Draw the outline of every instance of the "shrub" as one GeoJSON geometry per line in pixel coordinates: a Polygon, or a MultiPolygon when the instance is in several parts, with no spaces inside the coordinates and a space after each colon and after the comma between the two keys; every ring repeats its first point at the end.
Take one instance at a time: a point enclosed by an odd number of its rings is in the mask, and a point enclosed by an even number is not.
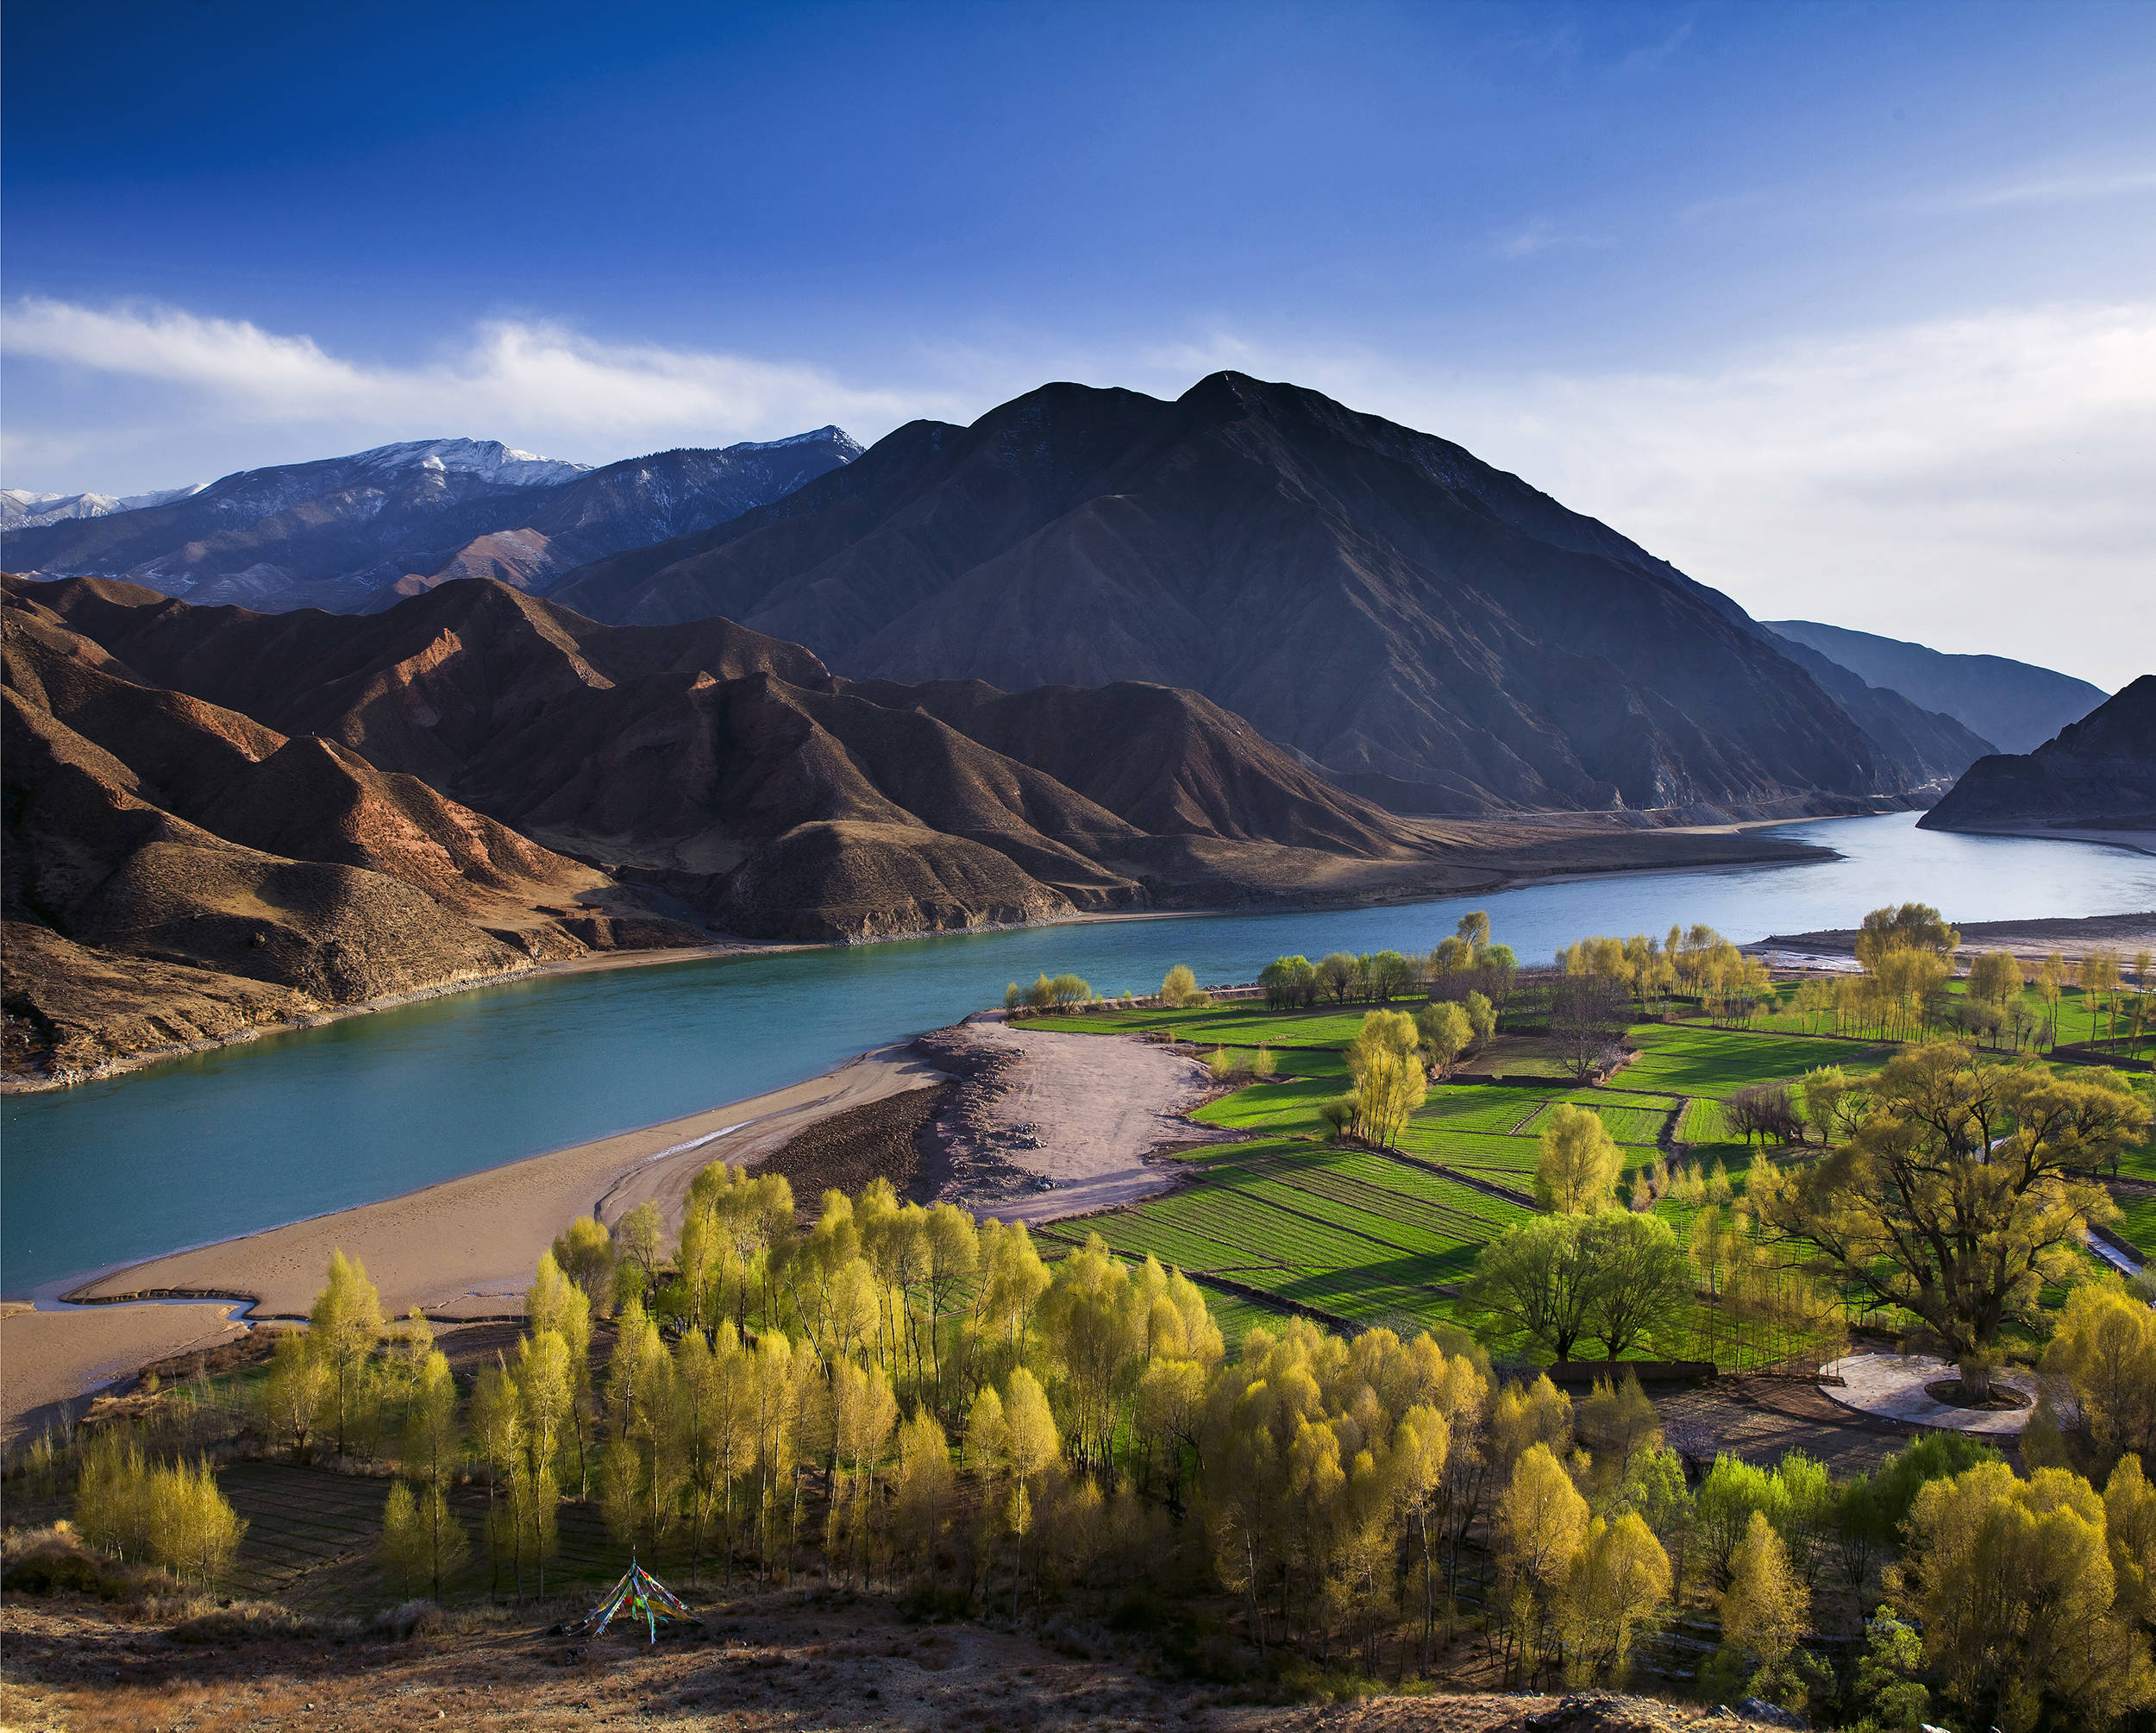
{"type": "Polygon", "coordinates": [[[1358,1116],[1360,1103],[1353,1092],[1329,1099],[1317,1108],[1319,1116],[1330,1128],[1333,1141],[1338,1141],[1358,1116]]]}
{"type": "Polygon", "coordinates": [[[1179,964],[1170,968],[1164,977],[1159,993],[1161,1002],[1168,1007],[1179,1008],[1206,1002],[1206,997],[1200,993],[1194,972],[1188,964],[1179,964]]]}
{"type": "Polygon", "coordinates": [[[1277,1066],[1275,1057],[1269,1047],[1260,1045],[1253,1055],[1250,1064],[1252,1074],[1261,1079],[1269,1078],[1276,1075],[1277,1066]]]}

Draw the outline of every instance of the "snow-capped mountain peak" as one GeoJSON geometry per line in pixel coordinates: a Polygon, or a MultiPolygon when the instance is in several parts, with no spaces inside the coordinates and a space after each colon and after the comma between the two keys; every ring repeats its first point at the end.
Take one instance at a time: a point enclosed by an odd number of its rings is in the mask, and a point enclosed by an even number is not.
{"type": "Polygon", "coordinates": [[[14,530],[101,517],[168,504],[199,493],[209,483],[197,483],[182,487],[125,496],[112,496],[92,492],[65,495],[14,489],[0,489],[0,529],[14,530]]]}
{"type": "Polygon", "coordinates": [[[450,438],[394,443],[355,454],[348,462],[364,469],[386,471],[417,468],[472,476],[498,485],[524,487],[556,485],[588,472],[592,466],[546,457],[508,447],[498,441],[450,438]]]}

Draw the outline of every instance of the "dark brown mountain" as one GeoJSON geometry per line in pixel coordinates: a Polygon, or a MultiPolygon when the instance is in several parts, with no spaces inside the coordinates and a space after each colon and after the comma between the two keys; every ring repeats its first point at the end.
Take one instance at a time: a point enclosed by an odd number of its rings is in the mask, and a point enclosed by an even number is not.
{"type": "Polygon", "coordinates": [[[2144,675],[2028,755],[1994,755],[1978,760],[1919,822],[1922,827],[1952,831],[2078,829],[2156,831],[2156,675],[2144,675]]]}
{"type": "Polygon", "coordinates": [[[1907,790],[1923,793],[1942,788],[1970,764],[1995,750],[1992,743],[1972,732],[1952,714],[1926,710],[1897,690],[1876,686],[1804,642],[1764,628],[1764,634],[1783,655],[1808,674],[1866,733],[1884,767],[1907,790]]]}
{"type": "Polygon", "coordinates": [[[913,687],[835,680],[808,651],[717,618],[667,627],[606,627],[492,581],[454,581],[373,616],[194,607],[125,584],[85,580],[7,585],[6,969],[9,1062],[80,1071],[116,1057],[606,948],[694,944],[730,933],[768,939],[862,939],[1056,918],[1080,910],[1354,902],[1444,895],[1525,873],[1803,853],[1747,839],[1579,832],[1406,822],[1338,789],[1236,717],[1196,694],[1138,683],[1006,694],[975,682],[913,687]]]}
{"type": "Polygon", "coordinates": [[[537,905],[601,889],[604,877],[447,800],[416,777],[384,775],[356,754],[319,739],[291,739],[235,712],[151,684],[42,607],[12,598],[5,613],[3,905],[9,1058],[79,1071],[135,1051],[227,1034],[252,1023],[313,1014],[335,1006],[479,978],[528,965],[531,956],[581,951],[537,905]]]}
{"type": "Polygon", "coordinates": [[[1906,739],[1888,752],[1727,599],[1450,443],[1346,409],[1313,392],[1223,373],[1172,402],[1066,384],[1043,386],[963,429],[924,422],[899,429],[857,461],[726,525],[583,567],[552,593],[568,606],[605,619],[650,625],[719,614],[811,647],[843,675],[911,682],[976,678],[1008,691],[1137,681],[1195,691],[1397,810],[1471,813],[1522,808],[1745,808],[1893,796],[1962,768],[1941,741],[1906,739]]]}
{"type": "Polygon", "coordinates": [[[545,845],[663,892],[717,926],[760,937],[853,937],[1050,916],[1077,909],[1251,894],[1288,863],[1293,880],[1339,857],[1409,866],[1433,862],[1432,847],[1382,812],[1337,790],[1205,700],[1143,686],[1029,694],[844,687],[806,651],[718,619],[669,627],[605,627],[494,582],[453,581],[373,617],[200,608],[101,580],[17,587],[22,603],[89,639],[142,680],[253,718],[281,734],[318,737],[382,771],[404,772],[545,845]]]}
{"type": "Polygon", "coordinates": [[[46,576],[106,575],[204,604],[236,603],[266,611],[315,606],[355,612],[388,605],[448,578],[489,575],[522,587],[552,581],[580,562],[713,525],[774,499],[856,456],[861,449],[838,428],[828,427],[780,441],[661,452],[594,469],[509,449],[496,442],[453,439],[400,443],[344,456],[238,473],[164,504],[11,531],[3,539],[8,566],[46,576]]]}

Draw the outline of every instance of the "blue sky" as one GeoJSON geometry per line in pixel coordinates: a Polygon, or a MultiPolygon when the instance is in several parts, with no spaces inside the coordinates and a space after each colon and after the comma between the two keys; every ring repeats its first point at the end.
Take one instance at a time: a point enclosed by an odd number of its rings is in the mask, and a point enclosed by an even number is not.
{"type": "Polygon", "coordinates": [[[1744,5],[470,7],[54,4],[9,9],[5,29],[2,482],[39,491],[135,491],[399,438],[467,433],[587,462],[840,423],[866,440],[917,414],[962,420],[1051,377],[1174,393],[1217,366],[1291,379],[1453,438],[1612,523],[1768,618],[1796,615],[2048,662],[2114,687],[2156,661],[2143,587],[2156,573],[2156,5],[1755,4],[1744,5]]]}

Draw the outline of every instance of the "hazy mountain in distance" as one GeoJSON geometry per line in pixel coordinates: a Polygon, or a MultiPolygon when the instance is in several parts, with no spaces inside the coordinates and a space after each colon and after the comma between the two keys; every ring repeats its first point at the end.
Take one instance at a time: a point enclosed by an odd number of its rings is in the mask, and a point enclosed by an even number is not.
{"type": "Polygon", "coordinates": [[[198,483],[185,487],[127,496],[86,493],[67,495],[34,493],[19,489],[0,489],[0,531],[34,527],[70,520],[103,517],[166,504],[193,495],[210,484],[198,483]]]}
{"type": "Polygon", "coordinates": [[[1771,630],[1824,655],[1876,688],[1891,688],[1926,709],[1952,717],[2005,754],[2028,753],[2103,702],[2107,694],[2090,682],[2052,670],[1998,656],[1942,653],[1915,644],[1810,621],[1766,622],[1771,630]]]}
{"type": "Polygon", "coordinates": [[[2156,675],[2144,675],[2029,754],[1990,756],[1977,761],[1919,822],[1922,827],[1948,831],[2122,830],[2156,832],[2156,675]]]}
{"type": "Polygon", "coordinates": [[[1971,743],[1914,726],[1890,748],[1767,638],[1735,603],[1453,443],[1347,409],[1311,391],[1220,373],[1170,404],[1132,392],[1051,384],[1002,405],[968,428],[919,421],[899,429],[846,468],[716,529],[604,559],[571,573],[550,594],[594,618],[650,625],[720,614],[811,647],[843,675],[908,681],[979,679],[1003,690],[1137,681],[1194,690],[1307,756],[1343,784],[1404,812],[1476,813],[1520,808],[1831,811],[1940,783],[1965,768],[1971,743]]]}
{"type": "Polygon", "coordinates": [[[1925,709],[1896,690],[1878,687],[1802,642],[1767,629],[1763,635],[1795,663],[1805,669],[1867,733],[1890,763],[1894,764],[1912,787],[1943,784],[1996,747],[1951,715],[1925,709]]]}
{"type": "Polygon", "coordinates": [[[7,568],[42,576],[107,575],[200,603],[238,603],[265,612],[305,607],[359,612],[451,576],[492,575],[523,587],[580,561],[717,523],[780,496],[859,453],[842,430],[829,427],[779,442],[743,443],[717,451],[677,450],[595,468],[515,450],[497,442],[456,439],[403,443],[341,457],[237,473],[170,502],[105,516],[40,524],[6,533],[0,555],[7,568]]]}

